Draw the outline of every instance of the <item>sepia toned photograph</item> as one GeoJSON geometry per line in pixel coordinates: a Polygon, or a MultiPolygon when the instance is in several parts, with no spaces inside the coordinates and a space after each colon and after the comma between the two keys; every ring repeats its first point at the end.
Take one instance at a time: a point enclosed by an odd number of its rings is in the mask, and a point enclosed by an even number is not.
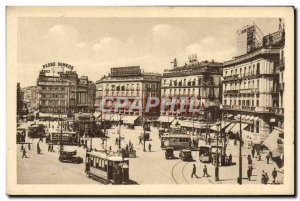
{"type": "Polygon", "coordinates": [[[7,194],[12,195],[247,195],[294,195],[294,190],[294,40],[294,7],[289,7],[7,7],[7,194]]]}

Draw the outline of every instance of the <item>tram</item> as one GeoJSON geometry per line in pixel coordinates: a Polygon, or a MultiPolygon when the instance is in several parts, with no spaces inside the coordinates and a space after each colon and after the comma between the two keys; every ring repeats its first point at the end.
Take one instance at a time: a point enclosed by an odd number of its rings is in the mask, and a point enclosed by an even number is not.
{"type": "Polygon", "coordinates": [[[129,182],[129,159],[127,158],[122,158],[122,156],[110,156],[105,153],[105,152],[96,151],[86,152],[86,162],[85,171],[90,179],[91,178],[92,178],[102,183],[107,184],[111,183],[112,184],[128,184],[129,182]]]}
{"type": "Polygon", "coordinates": [[[46,137],[46,142],[49,143],[57,144],[61,143],[61,139],[64,145],[78,145],[78,133],[76,132],[63,130],[62,133],[62,138],[61,135],[61,130],[59,129],[54,129],[50,130],[46,137]]]}
{"type": "Polygon", "coordinates": [[[43,124],[32,124],[32,125],[28,127],[28,137],[33,138],[39,138],[44,136],[45,134],[45,128],[43,124]]]}
{"type": "Polygon", "coordinates": [[[186,149],[190,149],[191,147],[191,137],[189,135],[177,134],[172,135],[168,134],[167,135],[163,135],[161,138],[161,148],[164,149],[167,147],[172,147],[176,150],[186,149]]]}

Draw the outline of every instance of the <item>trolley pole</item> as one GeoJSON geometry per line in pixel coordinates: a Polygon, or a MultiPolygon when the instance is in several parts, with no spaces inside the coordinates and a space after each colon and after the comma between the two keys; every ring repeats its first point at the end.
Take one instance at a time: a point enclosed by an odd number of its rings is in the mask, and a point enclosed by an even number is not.
{"type": "Polygon", "coordinates": [[[120,150],[121,148],[121,115],[120,113],[119,122],[119,137],[118,146],[120,150]]]}
{"type": "Polygon", "coordinates": [[[145,133],[146,123],[146,119],[144,116],[144,123],[143,127],[144,133],[143,140],[144,142],[143,147],[143,151],[146,152],[146,147],[145,143],[146,145],[145,135],[146,131],[145,133]]]}

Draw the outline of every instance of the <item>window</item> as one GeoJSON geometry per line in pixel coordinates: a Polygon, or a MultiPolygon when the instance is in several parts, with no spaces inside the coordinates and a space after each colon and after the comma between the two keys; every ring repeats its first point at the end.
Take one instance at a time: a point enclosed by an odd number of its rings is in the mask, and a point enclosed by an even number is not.
{"type": "Polygon", "coordinates": [[[257,80],[257,88],[259,88],[259,80],[257,80]]]}
{"type": "Polygon", "coordinates": [[[232,100],[230,100],[230,105],[232,105],[232,100]]]}
{"type": "Polygon", "coordinates": [[[242,100],[242,104],[244,107],[245,104],[245,100],[242,100]]]}
{"type": "Polygon", "coordinates": [[[164,80],[164,84],[166,84],[166,80],[164,80]]]}
{"type": "Polygon", "coordinates": [[[241,104],[241,100],[239,100],[238,103],[239,107],[241,104]]]}
{"type": "Polygon", "coordinates": [[[252,106],[254,106],[254,100],[252,100],[252,106]]]}
{"type": "Polygon", "coordinates": [[[256,106],[259,107],[259,100],[257,100],[256,106]]]}
{"type": "Polygon", "coordinates": [[[170,86],[172,86],[172,80],[170,80],[170,86]]]}
{"type": "Polygon", "coordinates": [[[227,100],[224,100],[224,105],[227,105],[227,100]]]}
{"type": "Polygon", "coordinates": [[[260,73],[260,63],[257,63],[257,65],[256,74],[259,75],[260,73]]]}

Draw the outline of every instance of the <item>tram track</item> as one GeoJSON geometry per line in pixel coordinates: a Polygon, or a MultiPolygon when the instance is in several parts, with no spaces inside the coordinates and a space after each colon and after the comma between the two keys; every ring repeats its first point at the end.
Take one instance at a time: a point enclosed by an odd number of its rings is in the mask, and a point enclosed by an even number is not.
{"type": "MultiPolygon", "coordinates": [[[[179,179],[175,177],[175,170],[178,166],[180,164],[184,162],[181,160],[178,161],[178,162],[173,165],[172,169],[172,173],[171,173],[173,181],[177,184],[183,184],[178,181],[179,179]]],[[[185,176],[184,177],[184,173],[185,167],[189,164],[187,161],[181,169],[181,175],[183,179],[186,184],[190,184],[189,183],[185,176]]]]}

